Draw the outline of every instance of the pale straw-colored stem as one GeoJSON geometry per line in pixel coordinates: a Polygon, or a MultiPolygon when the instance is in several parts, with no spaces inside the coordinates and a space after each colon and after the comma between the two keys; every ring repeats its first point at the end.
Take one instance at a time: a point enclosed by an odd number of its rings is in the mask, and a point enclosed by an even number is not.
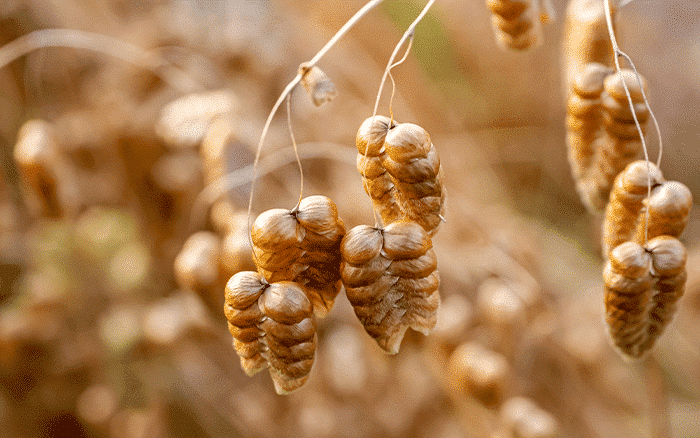
{"type": "Polygon", "coordinates": [[[100,34],[70,29],[40,29],[21,36],[0,48],[0,69],[17,59],[39,49],[53,47],[61,47],[88,50],[114,57],[128,62],[150,71],[170,86],[183,93],[199,92],[204,88],[183,71],[170,64],[161,56],[137,46],[115,38],[100,34]]]}
{"type": "MultiPolygon", "coordinates": [[[[274,105],[265,123],[257,146],[256,153],[253,165],[253,173],[251,189],[247,213],[248,221],[248,227],[250,230],[250,218],[254,194],[257,166],[265,139],[273,118],[281,105],[287,97],[301,81],[304,73],[314,67],[320,60],[347,32],[351,28],[368,12],[383,2],[383,0],[371,0],[353,15],[323,47],[309,62],[302,63],[306,69],[301,69],[290,83],[285,88],[274,105]]],[[[217,184],[220,181],[216,180],[211,185],[217,184]]],[[[220,179],[228,178],[227,174],[220,179]]]]}
{"type": "MultiPolygon", "coordinates": [[[[657,167],[660,167],[660,163],[663,149],[663,142],[658,122],[649,104],[641,79],[635,66],[630,57],[619,49],[613,28],[610,0],[604,0],[606,22],[614,54],[614,61],[617,72],[623,85],[628,102],[642,145],[645,159],[647,163],[648,183],[648,190],[647,197],[651,197],[651,170],[649,164],[649,156],[644,136],[635,111],[633,102],[627,85],[622,74],[619,61],[620,56],[624,57],[629,63],[632,68],[641,91],[644,102],[648,109],[655,126],[659,142],[659,152],[657,160],[657,167]]],[[[645,229],[644,244],[648,239],[648,210],[645,210],[645,229]]]]}
{"type": "Polygon", "coordinates": [[[297,152],[291,147],[287,147],[274,152],[259,161],[257,168],[252,164],[227,174],[208,185],[198,196],[193,204],[190,221],[193,232],[204,224],[208,207],[234,188],[251,182],[260,175],[265,175],[297,160],[320,158],[325,158],[355,166],[356,154],[354,150],[333,142],[310,142],[298,145],[297,152]]]}

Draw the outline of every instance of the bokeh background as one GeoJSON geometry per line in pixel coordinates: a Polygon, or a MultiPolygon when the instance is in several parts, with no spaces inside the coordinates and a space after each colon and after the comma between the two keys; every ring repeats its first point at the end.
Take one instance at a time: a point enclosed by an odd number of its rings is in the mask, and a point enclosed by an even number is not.
{"type": "MultiPolygon", "coordinates": [[[[439,0],[417,30],[411,55],[393,73],[397,85],[392,110],[397,121],[416,123],[427,129],[440,153],[448,196],[446,222],[434,240],[442,279],[439,323],[431,337],[409,332],[397,356],[385,356],[364,332],[342,293],[329,317],[318,321],[319,341],[314,367],[307,385],[289,396],[276,395],[266,371],[249,379],[240,368],[222,312],[224,283],[234,271],[251,268],[245,213],[251,186],[249,169],[266,115],[301,63],[311,58],[364,1],[124,0],[4,0],[0,6],[0,45],[48,27],[80,30],[75,45],[94,40],[98,50],[53,47],[35,50],[0,69],[0,156],[3,168],[0,202],[0,435],[8,437],[553,437],[695,437],[700,435],[700,267],[698,210],[694,211],[682,239],[689,249],[687,289],[679,313],[647,361],[628,365],[611,348],[604,332],[599,223],[579,202],[566,160],[561,50],[565,1],[552,1],[556,16],[545,26],[543,46],[525,53],[503,52],[495,42],[485,1],[439,0]],[[12,156],[23,124],[31,119],[44,119],[55,141],[56,188],[70,193],[54,211],[39,210],[12,156]],[[206,213],[196,199],[206,183],[234,171],[241,181],[206,213]],[[209,231],[188,242],[217,248],[212,262],[187,256],[187,239],[197,231],[209,231]],[[114,38],[105,42],[87,33],[114,38]]],[[[339,89],[335,100],[317,109],[300,87],[291,98],[294,133],[304,158],[304,195],[323,194],[334,200],[347,227],[373,222],[370,203],[354,165],[356,129],[371,113],[383,69],[398,39],[425,2],[388,0],[363,19],[319,64],[339,89]]],[[[634,0],[618,12],[618,41],[648,81],[651,106],[659,120],[665,143],[662,169],[667,179],[679,180],[700,194],[700,3],[690,0],[634,0]]],[[[293,208],[299,196],[299,180],[283,109],[273,121],[262,154],[283,164],[258,176],[253,201],[253,216],[271,207],[293,208]]],[[[380,103],[379,114],[388,114],[389,85],[380,103]]],[[[648,134],[651,157],[657,156],[657,141],[648,134]]]]}

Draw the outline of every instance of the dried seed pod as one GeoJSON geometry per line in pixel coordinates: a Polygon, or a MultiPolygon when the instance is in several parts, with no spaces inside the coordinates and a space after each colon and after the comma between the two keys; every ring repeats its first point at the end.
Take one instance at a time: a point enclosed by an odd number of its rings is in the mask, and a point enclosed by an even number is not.
{"type": "Polygon", "coordinates": [[[476,299],[476,309],[479,315],[489,328],[489,334],[493,339],[496,350],[511,357],[518,341],[526,326],[527,318],[524,301],[514,293],[510,287],[501,280],[493,278],[483,281],[478,287],[476,299]]]}
{"type": "Polygon", "coordinates": [[[344,222],[338,217],[337,208],[330,199],[324,196],[311,196],[303,199],[297,210],[271,209],[258,216],[252,227],[251,233],[253,244],[254,259],[259,270],[269,282],[292,281],[299,283],[306,290],[318,316],[323,318],[330,310],[341,287],[339,267],[341,260],[339,249],[345,230],[344,222]]]}
{"type": "Polygon", "coordinates": [[[224,310],[230,332],[234,338],[234,346],[240,358],[243,370],[251,376],[267,366],[267,361],[263,355],[267,349],[262,331],[259,327],[265,317],[258,305],[258,299],[262,294],[267,286],[267,284],[262,276],[256,272],[242,271],[233,276],[228,282],[225,291],[225,303],[224,310]]]}
{"type": "Polygon", "coordinates": [[[19,132],[17,142],[14,149],[14,156],[23,184],[23,188],[29,207],[34,215],[56,218],[75,213],[80,203],[78,190],[74,176],[65,159],[60,153],[53,128],[49,123],[39,120],[30,120],[23,125],[19,132]]]}
{"type": "MultiPolygon", "coordinates": [[[[567,5],[563,51],[565,63],[565,78],[566,92],[568,93],[575,82],[578,75],[584,70],[585,66],[591,63],[597,63],[609,67],[613,67],[614,55],[608,32],[605,16],[604,4],[598,0],[570,0],[567,5]]],[[[615,10],[614,1],[612,5],[612,16],[614,22],[615,10]]]]}
{"type": "Polygon", "coordinates": [[[285,281],[269,284],[260,273],[244,271],[236,274],[227,283],[224,309],[227,317],[230,331],[234,338],[234,347],[241,359],[241,365],[247,374],[252,375],[268,365],[277,394],[286,394],[302,386],[307,379],[313,364],[317,340],[315,321],[312,304],[301,286],[293,282],[285,281]]]}
{"type": "Polygon", "coordinates": [[[201,231],[190,236],[186,241],[182,249],[175,260],[174,267],[175,276],[178,283],[181,287],[193,290],[198,292],[215,287],[219,276],[219,261],[221,249],[221,239],[214,233],[205,231],[201,231]]]}
{"type": "Polygon", "coordinates": [[[483,346],[474,342],[468,342],[457,347],[448,360],[447,371],[450,380],[458,391],[475,399],[487,407],[494,407],[499,405],[508,390],[510,369],[507,360],[503,355],[487,349],[483,346]]]}
{"type": "Polygon", "coordinates": [[[437,151],[432,143],[428,134],[423,128],[410,123],[396,124],[386,117],[378,116],[366,119],[359,129],[356,140],[358,155],[357,167],[362,175],[365,190],[372,199],[376,210],[380,213],[383,223],[388,224],[401,219],[408,219],[421,225],[431,236],[436,233],[444,212],[445,193],[442,182],[443,176],[437,151]]]}
{"type": "Polygon", "coordinates": [[[443,177],[437,152],[427,132],[420,126],[408,123],[398,125],[390,130],[385,139],[385,147],[386,153],[382,158],[382,165],[389,173],[396,188],[396,197],[404,217],[421,225],[431,236],[435,234],[440,223],[444,209],[445,194],[442,182],[443,177]]]}
{"type": "Polygon", "coordinates": [[[610,336],[614,344],[624,356],[635,358],[641,356],[645,350],[641,349],[647,340],[647,310],[652,298],[651,286],[653,280],[651,274],[652,259],[648,252],[636,242],[626,242],[617,246],[610,252],[609,259],[604,270],[606,319],[610,336]]]}
{"type": "Polygon", "coordinates": [[[661,171],[654,164],[644,161],[635,161],[627,166],[616,178],[614,184],[605,213],[603,236],[603,252],[606,256],[609,251],[624,242],[632,240],[636,229],[639,216],[645,198],[648,192],[649,182],[653,188],[664,181],[661,171]]]}
{"type": "Polygon", "coordinates": [[[645,235],[647,239],[652,239],[658,236],[665,235],[679,237],[687,223],[689,213],[693,203],[691,191],[683,184],[675,181],[667,181],[653,188],[650,198],[643,200],[644,207],[640,213],[636,233],[636,242],[645,242],[645,235]],[[647,223],[644,209],[648,210],[648,233],[645,234],[647,223]]]}
{"type": "Polygon", "coordinates": [[[660,336],[675,314],[678,300],[683,295],[687,276],[685,267],[687,256],[685,246],[676,238],[669,236],[659,236],[649,241],[645,246],[651,256],[653,271],[656,280],[653,287],[653,296],[650,309],[648,310],[647,335],[646,341],[641,345],[640,350],[645,351],[651,348],[660,336]]]}
{"type": "Polygon", "coordinates": [[[523,51],[541,44],[542,38],[542,25],[540,21],[540,0],[487,0],[487,4],[492,13],[492,25],[500,48],[523,51]]]}
{"type": "Polygon", "coordinates": [[[231,275],[237,272],[245,270],[253,270],[256,268],[251,256],[252,248],[249,241],[248,230],[247,214],[243,213],[235,213],[230,215],[225,227],[226,233],[222,241],[221,258],[221,264],[226,274],[231,275]]]}
{"type": "Polygon", "coordinates": [[[567,103],[567,143],[568,157],[573,177],[582,200],[587,206],[591,203],[587,200],[589,194],[587,175],[595,156],[595,140],[599,137],[602,124],[602,112],[601,95],[603,91],[605,78],[612,70],[599,63],[591,63],[586,65],[584,69],[577,77],[570,92],[570,96],[567,103]]]}
{"type": "Polygon", "coordinates": [[[524,397],[513,397],[504,402],[500,409],[500,420],[508,431],[513,434],[513,438],[555,438],[559,436],[559,427],[555,418],[548,412],[542,409],[531,399],[524,397]]]}
{"type": "Polygon", "coordinates": [[[165,143],[174,148],[189,148],[198,146],[204,137],[208,127],[214,118],[220,115],[233,113],[237,106],[237,97],[227,90],[218,90],[187,95],[172,102],[163,107],[155,127],[155,132],[165,143]]]}
{"type": "Polygon", "coordinates": [[[210,184],[222,177],[227,173],[227,159],[226,154],[227,150],[231,145],[231,141],[235,136],[237,126],[233,118],[226,114],[214,118],[208,126],[202,140],[201,146],[199,150],[202,162],[202,166],[204,171],[204,179],[206,184],[210,184]]]}
{"type": "Polygon", "coordinates": [[[439,279],[436,256],[432,248],[430,237],[420,225],[410,221],[397,221],[382,229],[361,225],[350,230],[343,240],[340,249],[342,257],[341,273],[347,296],[354,309],[355,313],[369,335],[373,337],[381,348],[391,354],[397,353],[405,333],[408,328],[428,334],[436,324],[436,317],[440,299],[438,291],[439,279]]]}
{"type": "Polygon", "coordinates": [[[391,177],[381,163],[382,158],[385,154],[384,141],[389,131],[398,125],[386,116],[376,116],[365,120],[359,128],[356,138],[356,146],[358,150],[357,167],[363,178],[363,187],[372,200],[375,208],[379,213],[384,223],[388,224],[399,220],[402,216],[396,197],[395,187],[391,177]]]}
{"type": "Polygon", "coordinates": [[[315,106],[319,107],[320,106],[336,97],[337,93],[336,87],[327,75],[319,67],[315,66],[309,68],[307,64],[304,63],[299,66],[299,72],[302,76],[301,82],[306,90],[315,106]]]}
{"type": "MultiPolygon", "coordinates": [[[[623,70],[621,74],[614,73],[607,76],[604,83],[604,91],[601,98],[604,132],[596,142],[596,152],[594,161],[587,176],[587,206],[593,211],[602,211],[606,205],[614,179],[620,172],[641,153],[641,140],[636,125],[632,116],[622,82],[621,75],[624,79],[630,93],[638,120],[643,134],[645,129],[648,116],[648,109],[644,103],[641,88],[636,80],[634,72],[630,70],[623,70]]],[[[644,80],[641,85],[646,88],[644,80]]]]}

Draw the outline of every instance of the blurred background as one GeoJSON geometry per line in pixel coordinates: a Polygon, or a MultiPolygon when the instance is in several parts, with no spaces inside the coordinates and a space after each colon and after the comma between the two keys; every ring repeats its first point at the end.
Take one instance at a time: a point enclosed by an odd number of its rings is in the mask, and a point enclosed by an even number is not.
{"type": "MultiPolygon", "coordinates": [[[[544,28],[543,46],[524,53],[505,52],[496,45],[485,1],[439,0],[417,29],[413,49],[405,63],[395,69],[394,118],[426,128],[441,156],[448,196],[446,222],[434,239],[442,281],[439,323],[430,337],[408,332],[399,354],[387,357],[365,333],[342,292],[329,316],[318,321],[319,340],[314,367],[306,385],[289,396],[277,396],[266,371],[249,379],[241,370],[222,311],[224,283],[235,271],[253,268],[247,241],[246,213],[253,157],[265,119],[284,86],[365,1],[123,0],[4,0],[0,5],[0,45],[41,29],[58,28],[82,32],[42,34],[63,46],[29,50],[39,39],[24,39],[10,49],[30,52],[0,69],[0,211],[0,435],[8,437],[583,437],[700,437],[700,267],[698,210],[694,211],[682,239],[689,251],[687,288],[679,312],[647,361],[627,364],[609,346],[603,320],[599,219],[587,214],[575,191],[566,156],[561,50],[566,2],[553,0],[554,16],[544,28]],[[196,199],[207,183],[235,171],[239,183],[207,209],[196,199]],[[23,164],[16,154],[29,143],[42,165],[23,164]]],[[[371,205],[355,167],[355,132],[371,113],[384,67],[398,39],[426,2],[407,0],[388,0],[364,18],[319,64],[337,86],[337,98],[317,109],[301,87],[292,96],[292,123],[304,162],[304,195],[323,194],[334,200],[347,227],[373,223],[371,205]]],[[[666,147],[661,167],[667,179],[680,181],[700,194],[700,115],[700,3],[690,0],[634,0],[618,12],[618,39],[648,81],[651,106],[659,120],[666,147]]],[[[278,164],[261,170],[253,198],[253,217],[269,208],[292,208],[298,200],[299,178],[282,109],[273,122],[261,156],[278,164]]],[[[379,105],[379,114],[389,114],[390,82],[379,105]]],[[[657,156],[656,140],[648,134],[652,160],[657,156]]]]}

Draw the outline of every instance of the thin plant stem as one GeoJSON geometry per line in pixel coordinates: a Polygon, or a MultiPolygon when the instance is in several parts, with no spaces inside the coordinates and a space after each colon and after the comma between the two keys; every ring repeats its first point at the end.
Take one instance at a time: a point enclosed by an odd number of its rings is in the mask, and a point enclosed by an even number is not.
{"type": "Polygon", "coordinates": [[[296,141],[293,132],[291,116],[291,93],[287,97],[287,119],[288,129],[290,136],[300,174],[300,192],[299,199],[296,205],[292,211],[294,212],[298,211],[303,195],[304,180],[303,169],[299,155],[296,141]]]}
{"type": "MultiPolygon", "coordinates": [[[[367,3],[351,17],[311,60],[302,64],[305,68],[300,70],[292,81],[286,86],[273,107],[265,123],[257,146],[256,153],[253,165],[253,174],[247,212],[248,229],[250,230],[250,222],[256,177],[257,167],[264,142],[272,120],[284,100],[294,89],[300,83],[304,73],[314,67],[320,60],[347,32],[351,28],[365,15],[371,10],[383,2],[383,0],[372,0],[367,3]]],[[[227,174],[220,179],[228,178],[227,174]]],[[[218,184],[218,180],[211,184],[218,184]]]]}
{"type": "MultiPolygon", "coordinates": [[[[413,38],[415,34],[415,28],[420,23],[436,0],[430,0],[412,23],[408,27],[395,47],[384,70],[376,98],[371,121],[370,126],[373,126],[384,85],[387,77],[390,73],[393,67],[402,63],[406,58],[412,46],[413,38]],[[410,37],[409,44],[405,54],[399,62],[393,63],[399,51],[410,37]]],[[[383,227],[381,219],[377,214],[376,208],[372,208],[376,226],[374,227],[379,228],[383,227]]],[[[393,121],[393,114],[391,106],[393,99],[395,88],[394,86],[392,93],[390,104],[390,109],[391,121],[393,121]]],[[[365,168],[367,165],[367,148],[364,153],[365,163],[365,168]]],[[[393,75],[392,78],[392,84],[394,84],[393,75]]],[[[367,189],[366,182],[365,183],[365,189],[367,189]]]]}
{"type": "MultiPolygon", "coordinates": [[[[603,0],[605,12],[606,22],[612,47],[614,52],[614,59],[616,70],[623,85],[628,102],[642,145],[645,159],[647,163],[647,198],[651,197],[651,173],[649,156],[644,136],[635,111],[633,102],[627,85],[622,74],[619,61],[619,57],[623,57],[628,61],[634,72],[638,84],[641,90],[642,96],[654,123],[659,141],[659,154],[657,160],[657,167],[660,163],[663,149],[663,142],[658,122],[650,106],[639,74],[634,64],[629,56],[620,50],[614,33],[612,19],[610,0],[603,0]]],[[[645,225],[644,242],[646,243],[648,239],[649,216],[648,209],[645,209],[645,225]]]]}
{"type": "Polygon", "coordinates": [[[274,152],[259,161],[256,169],[253,164],[229,173],[213,182],[200,192],[193,204],[190,220],[190,227],[193,231],[203,226],[208,208],[230,190],[234,188],[251,182],[260,175],[265,175],[297,160],[324,158],[354,166],[356,161],[356,155],[353,150],[337,143],[327,142],[311,142],[299,144],[296,152],[292,147],[287,147],[274,152]]]}
{"type": "Polygon", "coordinates": [[[398,52],[408,38],[413,36],[416,27],[422,20],[436,0],[430,0],[417,17],[406,30],[399,41],[391,55],[382,77],[377,95],[373,112],[373,117],[377,116],[376,115],[380,99],[384,84],[393,64],[398,52]]]}
{"type": "Polygon", "coordinates": [[[389,109],[391,122],[393,122],[394,118],[393,113],[393,101],[395,93],[396,87],[395,81],[391,73],[391,69],[401,64],[406,60],[409,53],[412,47],[413,40],[414,38],[414,34],[411,34],[410,37],[409,42],[403,57],[398,61],[391,66],[389,70],[389,77],[392,83],[392,91],[389,105],[389,109]]]}
{"type": "Polygon", "coordinates": [[[94,33],[70,29],[51,29],[37,30],[19,37],[0,48],[0,70],[15,60],[37,49],[53,47],[62,47],[87,50],[111,56],[128,62],[150,71],[172,87],[184,94],[203,90],[203,87],[184,72],[166,61],[162,56],[116,38],[94,33]]]}

